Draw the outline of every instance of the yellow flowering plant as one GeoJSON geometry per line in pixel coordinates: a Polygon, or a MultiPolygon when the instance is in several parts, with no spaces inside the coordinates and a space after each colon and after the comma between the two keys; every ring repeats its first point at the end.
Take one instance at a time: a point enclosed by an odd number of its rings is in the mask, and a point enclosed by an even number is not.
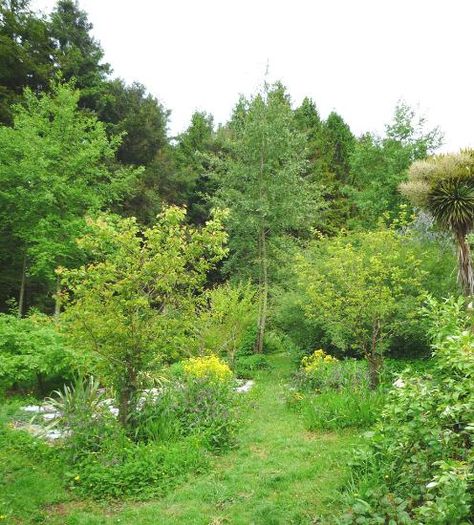
{"type": "Polygon", "coordinates": [[[226,382],[232,378],[232,372],[228,365],[216,356],[212,354],[207,356],[196,357],[188,359],[183,362],[183,371],[186,376],[194,378],[204,378],[221,382],[226,382]]]}
{"type": "Polygon", "coordinates": [[[322,366],[334,364],[338,362],[338,359],[326,353],[321,349],[316,349],[311,355],[303,357],[301,361],[301,365],[303,370],[304,370],[305,374],[312,375],[319,370],[322,366]]]}

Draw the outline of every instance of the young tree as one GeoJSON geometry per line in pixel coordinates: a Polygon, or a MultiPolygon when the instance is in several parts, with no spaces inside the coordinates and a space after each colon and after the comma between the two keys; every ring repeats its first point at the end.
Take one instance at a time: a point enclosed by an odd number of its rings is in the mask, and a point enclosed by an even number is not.
{"type": "Polygon", "coordinates": [[[457,154],[441,155],[431,157],[423,161],[416,161],[410,167],[408,181],[400,186],[401,192],[410,199],[413,204],[430,212],[439,224],[453,234],[457,246],[458,262],[458,280],[464,294],[468,297],[474,296],[474,277],[471,254],[467,236],[472,230],[474,226],[474,150],[464,150],[457,154]]]}
{"type": "Polygon", "coordinates": [[[177,137],[177,141],[174,151],[176,170],[175,176],[182,184],[182,195],[188,208],[190,220],[196,224],[203,224],[208,217],[211,205],[211,198],[216,188],[215,182],[209,174],[209,166],[208,155],[212,154],[218,148],[214,132],[213,117],[203,112],[195,112],[192,116],[190,125],[186,131],[177,137]]]}
{"type": "Polygon", "coordinates": [[[306,315],[320,324],[333,345],[344,352],[352,350],[366,358],[369,364],[370,382],[374,389],[378,384],[384,353],[389,346],[390,340],[412,322],[424,295],[422,281],[424,273],[414,250],[409,247],[408,239],[392,229],[385,228],[379,230],[339,236],[329,240],[324,239],[312,245],[304,258],[299,259],[297,271],[300,287],[307,297],[303,303],[306,315]]]}
{"type": "Polygon", "coordinates": [[[25,93],[25,105],[16,107],[13,128],[0,127],[0,178],[2,189],[0,196],[0,218],[4,227],[8,226],[12,240],[16,241],[17,267],[22,268],[19,290],[19,315],[23,313],[26,274],[37,275],[51,290],[55,281],[54,269],[60,264],[67,266],[81,259],[74,240],[84,228],[84,213],[108,206],[122,195],[135,175],[133,171],[121,169],[111,169],[109,165],[114,156],[118,141],[111,141],[107,138],[103,124],[94,117],[78,110],[79,93],[68,84],[52,86],[52,94],[37,97],[29,89],[25,93]]]}
{"type": "Polygon", "coordinates": [[[212,353],[226,357],[232,367],[234,363],[237,351],[246,333],[251,326],[255,326],[256,313],[255,288],[249,283],[240,283],[236,284],[226,283],[207,291],[205,295],[206,302],[200,313],[195,325],[196,341],[200,354],[212,353]]]}
{"type": "Polygon", "coordinates": [[[418,159],[423,159],[437,149],[441,144],[442,136],[438,128],[427,129],[426,120],[422,117],[418,117],[413,109],[404,103],[399,103],[396,107],[392,122],[386,126],[385,137],[379,137],[366,133],[357,143],[351,157],[351,184],[346,190],[353,205],[351,223],[359,226],[374,227],[383,213],[396,211],[402,200],[398,187],[406,177],[406,173],[411,163],[418,159]]]}
{"type": "Polygon", "coordinates": [[[241,278],[249,277],[258,283],[259,298],[258,329],[256,352],[263,352],[263,340],[268,312],[269,289],[275,267],[275,248],[284,236],[304,226],[310,205],[310,195],[303,174],[306,167],[306,136],[296,128],[293,111],[283,87],[279,84],[271,86],[265,85],[264,91],[249,100],[241,99],[234,112],[233,118],[227,131],[230,136],[228,147],[229,152],[221,166],[217,200],[230,209],[229,225],[230,231],[230,258],[226,267],[241,278]]]}
{"type": "Polygon", "coordinates": [[[171,206],[164,210],[155,226],[140,232],[134,218],[122,219],[112,216],[104,216],[89,223],[91,231],[80,240],[80,245],[94,257],[94,261],[77,269],[60,271],[68,303],[63,318],[64,326],[78,355],[84,353],[93,359],[102,378],[114,387],[118,397],[120,420],[125,426],[135,401],[141,372],[156,368],[160,363],[178,358],[187,347],[197,308],[201,301],[207,272],[226,254],[225,244],[227,236],[222,227],[223,212],[218,212],[200,229],[185,225],[185,210],[171,206]]]}

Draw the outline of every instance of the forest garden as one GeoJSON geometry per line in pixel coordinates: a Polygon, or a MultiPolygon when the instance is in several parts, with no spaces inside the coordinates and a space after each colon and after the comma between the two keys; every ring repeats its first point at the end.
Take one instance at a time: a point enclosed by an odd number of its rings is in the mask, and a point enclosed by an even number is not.
{"type": "Polygon", "coordinates": [[[403,524],[474,524],[474,356],[473,311],[474,279],[470,247],[474,216],[474,150],[439,154],[443,134],[401,101],[382,135],[355,136],[340,114],[333,112],[323,119],[309,97],[296,107],[283,84],[264,82],[257,94],[237,99],[229,121],[216,127],[210,114],[196,111],[187,130],[173,138],[167,130],[170,112],[139,83],[128,85],[113,75],[84,11],[72,0],[61,0],[47,17],[34,12],[28,0],[0,0],[0,522],[84,525],[113,524],[403,524]]]}

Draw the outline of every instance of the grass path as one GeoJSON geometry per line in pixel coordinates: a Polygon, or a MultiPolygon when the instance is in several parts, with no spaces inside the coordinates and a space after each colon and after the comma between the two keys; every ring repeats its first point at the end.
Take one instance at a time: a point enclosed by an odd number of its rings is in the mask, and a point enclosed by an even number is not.
{"type": "Polygon", "coordinates": [[[354,433],[321,433],[311,434],[305,431],[301,417],[287,408],[284,401],[284,383],[288,376],[291,364],[286,355],[275,355],[271,357],[273,369],[260,375],[248,399],[250,405],[239,439],[237,448],[217,459],[209,472],[191,479],[161,499],[142,504],[127,504],[117,511],[105,516],[105,509],[77,510],[62,516],[57,523],[73,525],[109,525],[119,523],[129,525],[276,525],[332,523],[331,515],[338,510],[333,499],[345,477],[347,460],[352,444],[358,439],[354,433]]]}

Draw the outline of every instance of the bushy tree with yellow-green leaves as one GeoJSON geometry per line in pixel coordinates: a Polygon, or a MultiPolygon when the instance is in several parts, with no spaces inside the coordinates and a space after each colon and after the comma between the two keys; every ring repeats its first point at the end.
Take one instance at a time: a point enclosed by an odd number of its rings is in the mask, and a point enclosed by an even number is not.
{"type": "Polygon", "coordinates": [[[373,231],[359,232],[317,241],[310,246],[305,255],[298,260],[297,270],[300,286],[306,295],[304,306],[306,316],[322,325],[331,344],[343,352],[353,352],[366,358],[369,364],[370,384],[374,388],[378,385],[384,354],[394,336],[406,329],[416,320],[418,308],[425,296],[423,286],[424,271],[414,249],[410,246],[408,234],[403,235],[392,228],[384,228],[373,231]]]}
{"type": "Polygon", "coordinates": [[[140,231],[134,218],[124,219],[105,215],[89,222],[90,232],[79,241],[82,248],[91,255],[93,261],[77,269],[59,270],[63,282],[66,307],[63,317],[63,326],[78,356],[86,355],[101,378],[116,389],[119,405],[119,417],[122,424],[126,425],[130,413],[134,407],[141,374],[167,361],[175,359],[185,352],[208,272],[227,252],[225,245],[227,238],[221,222],[224,213],[218,210],[201,229],[185,225],[186,212],[183,208],[169,207],[161,214],[153,227],[140,231]]]}

